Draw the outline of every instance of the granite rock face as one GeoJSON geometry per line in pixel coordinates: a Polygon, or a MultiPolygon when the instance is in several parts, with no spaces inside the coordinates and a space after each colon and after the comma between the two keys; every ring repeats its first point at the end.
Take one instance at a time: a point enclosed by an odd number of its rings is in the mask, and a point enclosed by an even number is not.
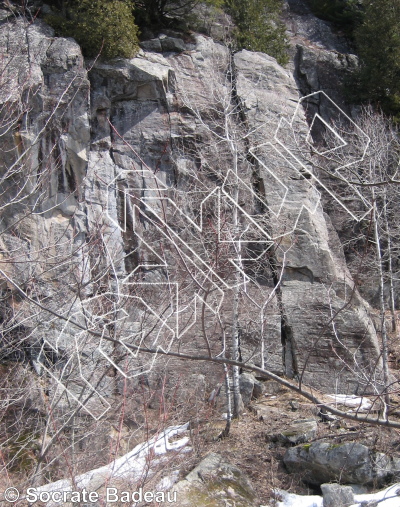
{"type": "MultiPolygon", "coordinates": [[[[349,43],[348,38],[330,23],[316,17],[305,0],[287,0],[285,3],[284,18],[290,41],[293,60],[293,73],[300,91],[303,97],[321,90],[326,92],[330,99],[347,113],[350,114],[349,106],[343,98],[342,86],[349,76],[358,66],[358,58],[353,54],[354,50],[349,43]]],[[[337,112],[328,99],[322,95],[318,95],[306,100],[306,108],[310,118],[317,112],[326,122],[337,118],[337,112]]],[[[319,140],[323,131],[317,124],[312,127],[314,140],[319,140]]]]}
{"type": "Polygon", "coordinates": [[[345,36],[334,32],[330,23],[314,16],[308,3],[304,0],[285,0],[284,17],[290,39],[296,43],[301,42],[306,43],[318,50],[322,49],[335,51],[345,53],[349,53],[349,46],[345,36]]]}
{"type": "MultiPolygon", "coordinates": [[[[303,166],[296,166],[292,148],[293,133],[305,140],[309,129],[304,111],[298,105],[300,93],[293,75],[269,56],[244,50],[232,56],[226,47],[205,36],[196,35],[191,43],[162,37],[130,60],[84,62],[78,45],[71,39],[54,38],[52,31],[40,20],[26,25],[21,19],[0,25],[1,51],[7,60],[7,84],[0,88],[1,103],[12,110],[11,128],[2,130],[4,188],[0,241],[3,270],[1,288],[5,296],[4,316],[13,307],[19,309],[9,321],[31,344],[35,361],[45,353],[91,357],[100,365],[111,361],[116,349],[100,338],[105,331],[137,345],[147,339],[146,329],[156,329],[158,334],[145,346],[171,348],[177,343],[189,353],[220,350],[222,337],[230,333],[235,282],[232,268],[206,255],[216,242],[212,211],[218,193],[221,224],[226,243],[242,245],[243,271],[259,281],[243,291],[239,314],[241,358],[290,377],[302,375],[305,382],[326,391],[371,390],[368,373],[377,363],[379,355],[376,334],[365,303],[354,288],[335,232],[322,207],[319,194],[303,166]],[[180,273],[178,281],[187,280],[200,286],[207,281],[214,287],[193,302],[193,290],[183,282],[181,302],[186,323],[182,332],[173,326],[174,311],[165,287],[171,273],[180,273]],[[199,229],[200,209],[210,235],[199,229]],[[276,132],[281,116],[293,121],[276,132]],[[217,321],[217,306],[225,319],[221,325],[217,321]],[[159,319],[161,304],[167,317],[159,319]],[[352,370],[354,359],[358,368],[356,376],[352,370]],[[241,240],[234,236],[241,227],[241,240]],[[337,314],[334,328],[330,320],[337,314]],[[234,206],[231,197],[237,189],[234,206]]],[[[152,360],[133,357],[130,378],[151,369],[152,360]]],[[[316,68],[311,56],[304,56],[300,67],[310,83],[316,68]]],[[[109,375],[101,384],[104,395],[119,387],[109,375]]],[[[81,366],[81,375],[87,380],[98,368],[81,366]]]]}

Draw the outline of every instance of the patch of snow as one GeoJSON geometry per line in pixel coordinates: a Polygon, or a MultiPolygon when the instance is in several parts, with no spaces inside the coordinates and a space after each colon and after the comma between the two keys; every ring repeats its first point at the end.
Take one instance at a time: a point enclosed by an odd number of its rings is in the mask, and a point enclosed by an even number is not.
{"type": "MultiPolygon", "coordinates": [[[[387,488],[376,493],[355,495],[354,496],[356,503],[349,507],[362,507],[364,502],[379,501],[379,507],[400,507],[400,482],[387,488]]],[[[280,499],[270,506],[279,507],[323,507],[323,497],[315,495],[313,496],[306,496],[293,494],[275,488],[274,493],[280,497],[280,499]]],[[[264,507],[268,506],[260,506],[264,507]]]]}
{"type": "MultiPolygon", "coordinates": [[[[164,461],[162,457],[171,451],[190,452],[191,448],[187,445],[190,438],[186,436],[172,442],[169,440],[176,435],[182,434],[188,430],[189,423],[179,426],[173,426],[156,435],[146,442],[138,445],[130,452],[107,465],[87,472],[75,477],[75,487],[70,479],[61,480],[36,488],[37,493],[45,492],[62,491],[68,492],[86,488],[90,493],[91,489],[90,484],[95,480],[97,489],[99,481],[104,484],[113,479],[121,479],[126,478],[132,481],[141,477],[144,471],[149,478],[152,474],[152,469],[146,471],[149,463],[149,455],[155,455],[161,458],[150,461],[153,466],[158,465],[164,461]]],[[[48,502],[46,507],[51,507],[60,505],[53,502],[48,502]]]]}
{"type": "Polygon", "coordinates": [[[179,478],[179,471],[177,470],[172,472],[169,476],[163,477],[157,484],[155,490],[158,491],[167,491],[171,489],[176,482],[178,482],[179,478]]]}
{"type": "Polygon", "coordinates": [[[335,394],[333,395],[327,395],[329,398],[334,399],[336,403],[350,407],[358,408],[356,410],[367,411],[372,408],[372,404],[371,400],[365,397],[358,397],[355,395],[349,395],[335,394]]]}
{"type": "Polygon", "coordinates": [[[289,493],[285,491],[276,489],[273,493],[278,494],[282,501],[277,501],[275,504],[276,507],[323,507],[323,501],[322,496],[315,495],[311,496],[305,496],[289,493]]]}
{"type": "Polygon", "coordinates": [[[400,482],[379,492],[372,494],[365,494],[355,495],[355,501],[358,502],[350,507],[361,507],[361,502],[369,502],[373,500],[379,501],[379,507],[400,507],[400,482]]]}

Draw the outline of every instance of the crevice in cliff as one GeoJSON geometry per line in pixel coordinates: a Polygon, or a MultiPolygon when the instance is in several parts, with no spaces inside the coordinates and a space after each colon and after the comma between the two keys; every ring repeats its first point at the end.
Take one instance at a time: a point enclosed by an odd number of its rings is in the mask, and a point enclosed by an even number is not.
{"type": "MultiPolygon", "coordinates": [[[[264,249],[267,253],[266,257],[268,266],[272,274],[272,278],[280,314],[281,328],[282,359],[283,371],[288,377],[293,378],[298,375],[298,367],[295,341],[292,328],[289,323],[284,306],[280,281],[278,262],[275,252],[275,245],[263,244],[264,249]]],[[[249,137],[245,136],[243,139],[247,162],[252,169],[252,184],[255,194],[260,197],[257,203],[254,203],[255,211],[260,214],[268,214],[268,209],[266,205],[262,204],[266,200],[266,196],[264,184],[259,165],[252,154],[249,137]]],[[[237,119],[248,133],[249,127],[244,107],[237,89],[237,71],[234,59],[234,52],[229,47],[229,59],[228,75],[231,85],[231,99],[237,111],[237,119]]]]}
{"type": "Polygon", "coordinates": [[[292,326],[289,323],[283,301],[283,296],[279,278],[279,269],[284,269],[283,267],[279,267],[277,258],[275,252],[275,246],[270,247],[269,264],[272,273],[277,301],[280,314],[281,341],[282,349],[282,362],[285,375],[290,378],[294,378],[298,376],[299,372],[298,365],[296,347],[296,343],[294,338],[292,326]]]}
{"type": "Polygon", "coordinates": [[[124,265],[125,273],[131,273],[139,266],[139,255],[138,251],[139,245],[137,236],[134,231],[133,215],[134,211],[132,208],[131,203],[125,188],[124,185],[118,184],[117,192],[118,212],[118,216],[125,214],[121,217],[124,221],[125,229],[122,233],[122,237],[125,255],[124,260],[124,265]]]}
{"type": "MultiPolygon", "coordinates": [[[[121,180],[117,182],[115,190],[116,194],[117,218],[122,230],[121,234],[124,252],[124,269],[125,273],[130,273],[134,271],[139,264],[139,257],[138,250],[139,246],[137,237],[134,231],[133,216],[134,211],[131,204],[127,190],[127,184],[126,180],[121,180]]],[[[114,156],[113,148],[109,148],[109,154],[111,159],[117,168],[118,166],[114,156]]]]}
{"type": "MultiPolygon", "coordinates": [[[[243,126],[247,130],[248,128],[247,121],[242,103],[237,91],[237,71],[234,59],[234,53],[230,45],[228,48],[228,59],[227,78],[230,85],[230,100],[234,107],[234,112],[239,126],[243,126]]],[[[240,328],[236,330],[237,336],[237,359],[242,358],[240,328]]],[[[244,146],[246,154],[246,160],[249,153],[249,142],[246,136],[244,139],[244,146]]],[[[237,197],[239,192],[237,190],[236,197],[236,204],[238,205],[237,197]]],[[[251,167],[254,169],[253,165],[250,163],[251,167]]],[[[236,325],[238,324],[236,315],[236,325]]]]}
{"type": "MultiPolygon", "coordinates": [[[[313,93],[318,92],[321,88],[318,77],[318,62],[314,61],[315,69],[315,76],[314,78],[315,82],[310,82],[307,74],[307,70],[302,69],[302,61],[303,61],[305,48],[301,45],[297,45],[293,63],[294,61],[294,69],[293,76],[294,78],[301,97],[305,97],[313,93]]],[[[314,121],[316,113],[320,116],[322,115],[321,108],[320,97],[314,95],[311,99],[305,99],[302,104],[308,126],[311,127],[311,137],[314,143],[319,144],[322,142],[325,128],[318,128],[318,122],[314,121]]]]}
{"type": "Polygon", "coordinates": [[[302,72],[301,67],[301,63],[303,55],[304,48],[300,45],[296,45],[296,51],[293,62],[294,64],[294,69],[293,76],[295,80],[296,84],[301,96],[305,96],[308,95],[314,91],[310,85],[308,81],[306,73],[302,72]]]}

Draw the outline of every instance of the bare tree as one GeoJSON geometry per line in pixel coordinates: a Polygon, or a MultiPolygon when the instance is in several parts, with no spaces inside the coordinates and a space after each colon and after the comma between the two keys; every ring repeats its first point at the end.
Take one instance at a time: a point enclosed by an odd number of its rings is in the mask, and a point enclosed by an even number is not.
{"type": "MultiPolygon", "coordinates": [[[[398,220],[399,184],[398,172],[399,168],[399,141],[398,132],[390,121],[382,114],[374,111],[370,108],[364,108],[357,118],[357,126],[344,122],[337,122],[332,125],[332,131],[326,130],[323,143],[327,146],[332,146],[334,132],[338,132],[347,146],[351,144],[353,151],[350,157],[345,147],[339,147],[332,156],[314,156],[313,160],[319,168],[321,179],[336,185],[339,193],[350,186],[370,205],[370,210],[361,221],[356,235],[348,220],[341,224],[341,231],[349,230],[354,234],[345,241],[345,248],[353,274],[358,281],[361,292],[374,304],[379,308],[379,321],[378,330],[381,337],[381,352],[383,364],[384,386],[383,390],[385,397],[383,412],[386,418],[390,405],[390,392],[393,388],[389,368],[389,355],[388,332],[396,333],[397,314],[396,287],[398,280],[398,266],[397,255],[399,240],[398,220]],[[361,268],[358,256],[354,258],[354,252],[360,252],[363,260],[361,268]],[[335,165],[343,167],[340,171],[332,170],[335,165]],[[389,327],[388,311],[391,315],[391,322],[389,327]],[[367,150],[364,136],[368,137],[367,150]]],[[[356,205],[350,202],[350,206],[356,212],[356,205]]]]}

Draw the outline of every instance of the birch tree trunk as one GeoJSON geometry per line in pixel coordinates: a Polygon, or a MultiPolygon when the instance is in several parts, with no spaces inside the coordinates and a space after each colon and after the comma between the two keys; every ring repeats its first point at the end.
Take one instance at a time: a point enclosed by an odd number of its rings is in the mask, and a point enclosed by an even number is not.
{"type": "Polygon", "coordinates": [[[387,419],[390,402],[390,396],[388,391],[389,381],[388,352],[388,344],[386,324],[386,309],[384,293],[384,275],[382,262],[383,262],[382,258],[381,239],[379,231],[375,189],[372,190],[373,210],[373,214],[374,236],[378,268],[379,282],[380,319],[380,326],[382,346],[382,355],[383,371],[385,391],[384,392],[384,407],[382,415],[384,419],[387,419]]]}

